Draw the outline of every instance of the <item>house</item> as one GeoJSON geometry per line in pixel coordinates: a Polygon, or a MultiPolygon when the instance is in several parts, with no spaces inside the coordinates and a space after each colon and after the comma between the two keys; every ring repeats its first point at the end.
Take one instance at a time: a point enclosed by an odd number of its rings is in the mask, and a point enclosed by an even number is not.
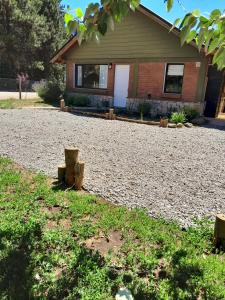
{"type": "Polygon", "coordinates": [[[79,46],[76,36],[69,40],[56,54],[52,59],[52,63],[66,64],[66,80],[67,90],[71,93],[88,95],[94,104],[104,101],[109,101],[112,106],[136,110],[138,104],[144,100],[151,102],[153,113],[162,115],[174,110],[181,109],[185,106],[193,107],[201,113],[204,112],[209,58],[205,56],[204,51],[199,52],[194,42],[181,48],[178,28],[169,32],[172,25],[145,7],[140,5],[136,11],[129,14],[121,23],[115,24],[114,31],[109,30],[101,39],[99,44],[94,41],[84,42],[79,46]]]}

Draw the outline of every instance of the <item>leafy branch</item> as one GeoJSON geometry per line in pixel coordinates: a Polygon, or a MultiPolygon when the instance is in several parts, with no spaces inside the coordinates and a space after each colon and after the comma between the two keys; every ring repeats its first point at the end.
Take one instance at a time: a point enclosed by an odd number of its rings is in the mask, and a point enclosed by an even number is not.
{"type": "MultiPolygon", "coordinates": [[[[195,41],[199,51],[204,51],[206,55],[213,55],[213,64],[215,64],[220,71],[225,67],[225,10],[214,9],[208,16],[201,14],[200,10],[196,9],[194,11],[187,13],[183,19],[180,18],[176,20],[171,28],[171,32],[177,25],[181,31],[180,37],[181,45],[195,41]]],[[[77,8],[73,14],[70,9],[65,15],[65,22],[67,26],[67,29],[70,34],[77,35],[79,44],[84,40],[88,40],[94,38],[98,43],[101,36],[105,35],[108,29],[114,30],[114,26],[115,22],[121,22],[124,17],[128,15],[130,11],[135,11],[140,3],[140,0],[126,0],[122,1],[110,0],[101,0],[101,3],[90,3],[84,13],[81,8],[77,8]]],[[[167,11],[171,10],[174,4],[174,0],[164,0],[167,11]]]]}

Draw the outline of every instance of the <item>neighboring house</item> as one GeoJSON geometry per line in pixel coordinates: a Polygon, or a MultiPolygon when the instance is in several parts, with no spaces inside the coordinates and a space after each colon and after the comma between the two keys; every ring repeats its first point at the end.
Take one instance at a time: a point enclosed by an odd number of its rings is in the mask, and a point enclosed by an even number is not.
{"type": "Polygon", "coordinates": [[[83,42],[80,47],[75,36],[65,45],[61,48],[51,61],[53,63],[57,63],[66,64],[67,72],[67,90],[72,93],[80,93],[89,95],[93,102],[104,100],[109,100],[112,106],[132,109],[136,109],[139,102],[145,100],[151,102],[155,114],[165,114],[170,111],[176,109],[181,109],[185,106],[191,106],[203,113],[205,104],[204,102],[207,82],[207,75],[209,59],[203,52],[199,52],[194,42],[181,48],[179,36],[180,32],[176,27],[172,32],[169,32],[172,25],[145,7],[140,5],[136,12],[133,12],[120,23],[115,25],[115,31],[110,30],[101,39],[99,44],[94,41],[83,42]]]}

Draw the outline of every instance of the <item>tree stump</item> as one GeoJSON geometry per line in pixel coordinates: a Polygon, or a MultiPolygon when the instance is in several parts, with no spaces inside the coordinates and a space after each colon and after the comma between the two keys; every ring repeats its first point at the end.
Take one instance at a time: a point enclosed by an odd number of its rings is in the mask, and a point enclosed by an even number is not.
{"type": "Polygon", "coordinates": [[[69,107],[67,106],[65,106],[63,110],[65,112],[69,112],[69,107]]]}
{"type": "Polygon", "coordinates": [[[224,246],[225,244],[225,215],[223,214],[218,214],[216,217],[214,232],[214,242],[216,247],[224,246]]]}
{"type": "Polygon", "coordinates": [[[78,162],[75,164],[74,171],[74,175],[75,173],[74,179],[74,183],[75,187],[77,190],[81,190],[83,185],[84,173],[84,167],[85,163],[83,162],[78,162]]]}
{"type": "Polygon", "coordinates": [[[114,109],[110,108],[109,111],[109,113],[107,113],[107,118],[110,120],[115,120],[116,116],[114,113],[114,109]]]}
{"type": "Polygon", "coordinates": [[[65,180],[66,166],[64,165],[62,165],[58,167],[58,181],[60,182],[64,182],[65,180]]]}
{"type": "Polygon", "coordinates": [[[160,127],[164,127],[164,128],[168,127],[168,119],[160,119],[160,127]]]}
{"type": "Polygon", "coordinates": [[[74,185],[74,180],[75,174],[74,169],[75,165],[78,161],[79,150],[75,148],[66,148],[65,151],[65,160],[66,166],[65,177],[65,181],[68,186],[70,186],[74,185]]]}
{"type": "Polygon", "coordinates": [[[60,102],[60,110],[63,111],[64,111],[65,106],[65,102],[63,98],[60,102]]]}

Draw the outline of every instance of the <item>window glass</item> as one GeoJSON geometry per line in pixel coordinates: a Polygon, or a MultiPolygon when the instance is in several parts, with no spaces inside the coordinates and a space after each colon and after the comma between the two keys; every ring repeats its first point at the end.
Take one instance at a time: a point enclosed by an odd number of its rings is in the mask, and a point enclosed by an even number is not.
{"type": "Polygon", "coordinates": [[[76,77],[76,82],[75,82],[77,87],[90,88],[98,88],[102,89],[107,88],[108,74],[108,65],[76,65],[76,74],[75,79],[76,77]]]}
{"type": "Polygon", "coordinates": [[[184,64],[168,64],[167,66],[165,80],[164,92],[167,93],[174,93],[181,94],[182,90],[183,80],[184,68],[184,64]]]}
{"type": "Polygon", "coordinates": [[[99,86],[101,88],[107,88],[108,76],[108,66],[106,65],[100,65],[100,71],[99,86]]]}
{"type": "Polygon", "coordinates": [[[77,86],[82,86],[82,66],[78,66],[77,69],[77,86]]]}

